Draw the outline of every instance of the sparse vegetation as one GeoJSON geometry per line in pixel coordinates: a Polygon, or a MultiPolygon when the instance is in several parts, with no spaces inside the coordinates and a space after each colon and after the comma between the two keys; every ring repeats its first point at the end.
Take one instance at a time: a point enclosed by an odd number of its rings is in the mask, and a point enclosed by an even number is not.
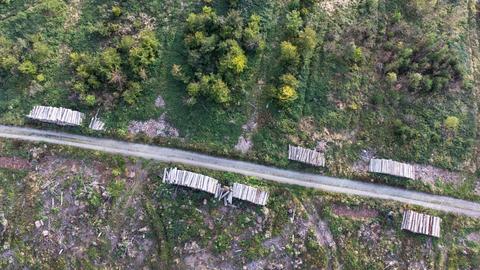
{"type": "Polygon", "coordinates": [[[281,265],[288,269],[299,267],[314,269],[346,267],[354,269],[382,269],[392,264],[399,268],[412,268],[418,265],[428,265],[435,268],[446,266],[455,269],[478,269],[480,249],[474,235],[480,233],[480,224],[477,220],[414,207],[413,209],[442,217],[442,238],[436,239],[400,231],[401,212],[409,206],[391,202],[327,193],[291,186],[280,185],[234,174],[187,168],[225,181],[242,182],[268,189],[271,195],[268,205],[264,208],[235,200],[235,207],[226,207],[207,193],[163,184],[157,173],[168,165],[70,148],[21,143],[1,140],[2,157],[12,156],[29,159],[37,164],[37,170],[0,169],[0,210],[7,223],[0,214],[0,231],[1,249],[4,255],[0,260],[0,267],[82,268],[86,265],[93,269],[107,265],[120,268],[171,267],[190,269],[206,266],[213,268],[228,267],[237,268],[247,264],[263,263],[265,268],[281,265]],[[120,174],[110,178],[113,168],[118,168],[120,174]],[[65,249],[63,245],[72,245],[76,249],[65,249]],[[36,228],[35,221],[43,221],[36,228]],[[52,180],[56,185],[46,186],[52,180]],[[25,204],[16,198],[25,198],[25,204]],[[63,243],[55,240],[64,237],[63,243]],[[43,231],[48,231],[48,236],[43,236],[43,231]],[[52,208],[52,197],[56,206],[52,208]],[[202,260],[206,255],[208,262],[202,260]]]}

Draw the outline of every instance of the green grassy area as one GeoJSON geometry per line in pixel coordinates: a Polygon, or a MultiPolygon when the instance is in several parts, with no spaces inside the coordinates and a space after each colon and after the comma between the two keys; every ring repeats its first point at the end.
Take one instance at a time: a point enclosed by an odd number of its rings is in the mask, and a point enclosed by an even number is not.
{"type": "Polygon", "coordinates": [[[344,177],[352,177],[458,197],[479,200],[474,193],[476,164],[477,114],[475,56],[477,52],[474,42],[478,27],[474,17],[477,11],[471,1],[380,1],[364,0],[330,9],[330,1],[198,1],[78,1],[43,0],[39,1],[7,1],[0,3],[0,89],[0,123],[30,126],[179,147],[285,167],[344,177]],[[466,174],[467,181],[451,184],[440,180],[434,185],[374,176],[365,177],[352,172],[351,167],[365,148],[380,157],[432,165],[466,174]],[[35,105],[61,106],[79,110],[91,117],[98,111],[107,124],[108,131],[100,134],[85,128],[64,128],[26,120],[24,116],[35,105]],[[216,30],[220,37],[212,53],[203,53],[211,58],[209,63],[195,61],[186,39],[189,33],[187,19],[191,13],[201,14],[203,6],[210,6],[220,18],[216,30]],[[88,54],[97,59],[109,47],[119,51],[121,61],[116,71],[120,70],[126,81],[137,83],[137,87],[118,87],[110,82],[103,65],[98,73],[99,86],[84,78],[70,58],[72,52],[88,54]],[[224,53],[221,45],[229,12],[238,11],[243,36],[237,40],[247,59],[246,69],[233,77],[219,67],[224,53]],[[231,93],[229,105],[218,104],[207,97],[198,97],[195,104],[189,106],[188,84],[202,76],[196,73],[215,73],[225,81],[231,93]],[[141,66],[142,73],[128,60],[131,55],[121,50],[121,39],[129,35],[137,41],[140,31],[152,30],[158,45],[154,59],[141,66]],[[313,148],[319,140],[327,141],[327,169],[315,169],[287,162],[288,143],[313,148]],[[156,119],[166,112],[166,119],[178,129],[181,138],[151,138],[129,135],[128,130],[129,121],[156,119]],[[251,51],[245,41],[247,23],[253,14],[260,16],[260,37],[264,47],[251,51]],[[251,136],[253,147],[247,154],[241,154],[233,149],[243,132],[242,126],[255,115],[257,127],[251,136]],[[279,78],[288,72],[298,80],[295,87],[296,99],[285,104],[279,101],[278,93],[286,84],[279,78]],[[286,40],[298,47],[298,63],[288,63],[282,58],[281,45],[286,40]],[[186,83],[171,75],[173,65],[179,65],[189,79],[186,83]],[[310,50],[304,49],[307,28],[315,33],[310,50]],[[166,108],[157,108],[154,104],[158,94],[165,98],[166,108]],[[296,11],[299,15],[299,23],[290,18],[296,11]],[[34,72],[24,64],[28,61],[36,67],[34,72]],[[95,102],[91,103],[87,102],[88,96],[95,96],[95,102]]]}

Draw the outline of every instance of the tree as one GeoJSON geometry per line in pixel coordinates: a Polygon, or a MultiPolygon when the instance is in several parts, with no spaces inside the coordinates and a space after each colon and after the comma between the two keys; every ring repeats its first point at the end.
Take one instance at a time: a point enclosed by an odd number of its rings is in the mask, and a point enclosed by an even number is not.
{"type": "Polygon", "coordinates": [[[129,82],[128,85],[127,89],[123,92],[122,96],[125,102],[131,105],[137,102],[139,96],[140,96],[142,89],[140,83],[136,82],[129,82]]]}
{"type": "Polygon", "coordinates": [[[101,53],[101,57],[102,65],[105,67],[111,72],[111,71],[120,69],[121,61],[121,57],[116,48],[107,48],[101,53]]]}
{"type": "Polygon", "coordinates": [[[317,43],[317,39],[315,30],[310,27],[305,27],[305,29],[299,33],[298,40],[299,46],[300,46],[304,53],[311,52],[315,47],[317,43]]]}
{"type": "Polygon", "coordinates": [[[247,65],[247,58],[244,53],[242,49],[239,45],[235,40],[227,40],[224,45],[224,47],[227,47],[227,52],[220,60],[220,70],[224,72],[232,72],[235,74],[239,74],[243,72],[247,65]]]}
{"type": "Polygon", "coordinates": [[[120,17],[120,16],[122,13],[122,11],[120,7],[118,6],[112,6],[111,10],[112,14],[116,17],[120,17]]]}
{"type": "Polygon", "coordinates": [[[263,38],[260,33],[260,21],[261,19],[259,15],[253,14],[249,19],[247,26],[244,30],[243,38],[245,45],[248,50],[254,50],[258,48],[262,49],[264,47],[264,43],[263,38]]]}
{"type": "Polygon", "coordinates": [[[298,97],[298,95],[296,91],[292,86],[288,85],[281,86],[277,94],[277,98],[281,105],[284,106],[285,106],[291,103],[297,99],[298,97]]]}
{"type": "Polygon", "coordinates": [[[37,72],[37,68],[31,61],[27,60],[25,61],[19,65],[18,70],[22,73],[28,75],[34,76],[37,72]]]}
{"type": "Polygon", "coordinates": [[[291,10],[286,16],[286,28],[289,34],[292,36],[296,35],[299,31],[303,24],[303,20],[299,11],[295,10],[291,10]]]}
{"type": "Polygon", "coordinates": [[[133,46],[129,51],[129,55],[128,57],[131,69],[136,72],[139,73],[141,69],[145,67],[154,63],[158,56],[158,51],[159,43],[155,36],[154,32],[148,31],[142,31],[139,35],[139,44],[133,46]]]}
{"type": "Polygon", "coordinates": [[[227,14],[227,15],[223,21],[223,23],[221,26],[222,29],[221,34],[222,38],[227,39],[237,39],[237,40],[241,39],[243,30],[243,19],[241,16],[240,12],[237,10],[230,10],[227,14]]]}
{"type": "Polygon", "coordinates": [[[89,106],[94,106],[96,102],[96,97],[93,95],[87,95],[85,98],[85,103],[89,106]]]}
{"type": "Polygon", "coordinates": [[[280,56],[281,60],[291,65],[295,66],[299,63],[300,59],[300,57],[298,53],[297,47],[290,42],[288,41],[283,41],[281,44],[281,52],[280,50],[281,55],[280,56]]]}
{"type": "Polygon", "coordinates": [[[408,75],[409,87],[410,89],[414,91],[418,90],[420,88],[423,77],[422,74],[414,72],[415,73],[411,73],[408,75]]]}
{"type": "Polygon", "coordinates": [[[191,33],[196,32],[206,32],[213,33],[218,30],[218,17],[214,9],[210,7],[204,6],[201,13],[197,14],[193,13],[190,13],[187,18],[187,32],[191,33]]]}
{"type": "Polygon", "coordinates": [[[226,105],[230,100],[230,91],[226,83],[219,77],[210,73],[209,75],[202,75],[199,82],[192,82],[187,85],[187,92],[190,97],[189,104],[192,104],[196,103],[196,98],[201,95],[217,103],[226,105]]]}
{"type": "Polygon", "coordinates": [[[290,73],[286,73],[280,77],[280,81],[281,81],[283,85],[287,85],[292,87],[295,89],[298,87],[299,83],[299,82],[295,77],[295,76],[290,73]]]}

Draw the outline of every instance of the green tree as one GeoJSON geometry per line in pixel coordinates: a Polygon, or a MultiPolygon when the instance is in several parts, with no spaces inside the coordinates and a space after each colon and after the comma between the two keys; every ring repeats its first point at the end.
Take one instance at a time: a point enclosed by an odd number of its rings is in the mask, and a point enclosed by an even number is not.
{"type": "Polygon", "coordinates": [[[299,45],[303,52],[306,53],[313,51],[317,43],[317,38],[315,30],[310,27],[306,27],[304,30],[299,33],[298,40],[299,45]]]}
{"type": "Polygon", "coordinates": [[[423,77],[422,74],[415,72],[414,73],[410,73],[408,76],[409,86],[410,89],[414,91],[418,90],[420,88],[423,77]]]}
{"type": "Polygon", "coordinates": [[[37,68],[31,61],[27,60],[25,61],[19,65],[18,70],[22,73],[28,75],[34,76],[37,72],[37,68]]]}
{"type": "Polygon", "coordinates": [[[190,13],[187,18],[187,32],[191,33],[196,32],[206,32],[213,33],[217,32],[219,26],[218,23],[219,19],[214,9],[205,5],[200,13],[196,14],[194,13],[190,13]]]}
{"type": "Polygon", "coordinates": [[[237,10],[230,10],[224,20],[222,20],[221,29],[221,34],[222,38],[227,39],[233,39],[240,40],[242,36],[243,28],[243,19],[239,11],[237,10]]]}
{"type": "Polygon", "coordinates": [[[261,20],[260,16],[254,14],[250,16],[249,21],[246,28],[244,30],[243,38],[245,45],[248,50],[254,50],[258,48],[262,49],[264,46],[264,42],[260,32],[260,20],[261,20]]]}
{"type": "Polygon", "coordinates": [[[142,89],[140,83],[136,82],[129,82],[128,85],[127,89],[123,92],[122,96],[124,100],[127,104],[131,105],[136,103],[142,91],[142,89]]]}
{"type": "Polygon", "coordinates": [[[295,89],[298,87],[299,83],[299,82],[295,77],[295,76],[290,73],[286,73],[280,77],[280,80],[283,85],[287,85],[292,87],[295,89]]]}
{"type": "Polygon", "coordinates": [[[277,98],[279,102],[282,106],[286,106],[290,104],[298,98],[298,96],[297,92],[292,86],[288,85],[282,85],[284,86],[280,87],[277,93],[277,98]]]}
{"type": "MultiPolygon", "coordinates": [[[[206,97],[212,100],[217,103],[222,104],[227,104],[230,100],[230,91],[228,87],[222,80],[222,79],[217,76],[210,74],[212,75],[203,75],[200,80],[199,87],[198,91],[202,93],[206,97]]],[[[192,91],[191,86],[187,90],[192,91]]]]}
{"type": "Polygon", "coordinates": [[[243,72],[247,65],[247,58],[244,53],[244,52],[238,43],[234,40],[226,40],[224,47],[227,47],[227,52],[220,60],[220,70],[223,72],[232,72],[235,74],[239,74],[243,72]]]}
{"type": "Polygon", "coordinates": [[[303,24],[303,20],[299,11],[295,10],[291,10],[286,16],[286,28],[289,34],[292,36],[296,35],[299,31],[303,24]]]}
{"type": "Polygon", "coordinates": [[[95,95],[87,95],[84,100],[85,100],[85,103],[89,106],[94,106],[96,102],[96,98],[95,95]]]}
{"type": "Polygon", "coordinates": [[[109,71],[116,70],[120,69],[121,63],[121,57],[116,48],[106,48],[101,54],[101,59],[103,66],[105,66],[108,70],[109,71]]]}
{"type": "Polygon", "coordinates": [[[281,60],[293,66],[295,66],[299,63],[300,59],[300,56],[299,56],[297,47],[290,42],[288,41],[284,41],[281,43],[281,47],[280,56],[281,60]]]}
{"type": "Polygon", "coordinates": [[[111,11],[114,16],[117,17],[121,16],[122,12],[121,8],[118,6],[112,6],[111,11]]]}

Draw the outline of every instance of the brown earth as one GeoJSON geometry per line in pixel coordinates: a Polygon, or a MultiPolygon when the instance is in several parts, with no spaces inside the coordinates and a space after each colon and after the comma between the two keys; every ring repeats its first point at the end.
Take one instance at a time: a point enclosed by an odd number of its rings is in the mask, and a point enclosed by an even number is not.
{"type": "Polygon", "coordinates": [[[28,160],[16,157],[0,157],[0,168],[14,169],[19,170],[27,170],[31,168],[30,162],[28,160]]]}
{"type": "Polygon", "coordinates": [[[366,208],[365,207],[351,208],[347,206],[343,205],[333,205],[332,210],[335,215],[340,216],[348,217],[356,219],[367,219],[377,217],[379,213],[378,212],[377,210],[366,208]]]}

